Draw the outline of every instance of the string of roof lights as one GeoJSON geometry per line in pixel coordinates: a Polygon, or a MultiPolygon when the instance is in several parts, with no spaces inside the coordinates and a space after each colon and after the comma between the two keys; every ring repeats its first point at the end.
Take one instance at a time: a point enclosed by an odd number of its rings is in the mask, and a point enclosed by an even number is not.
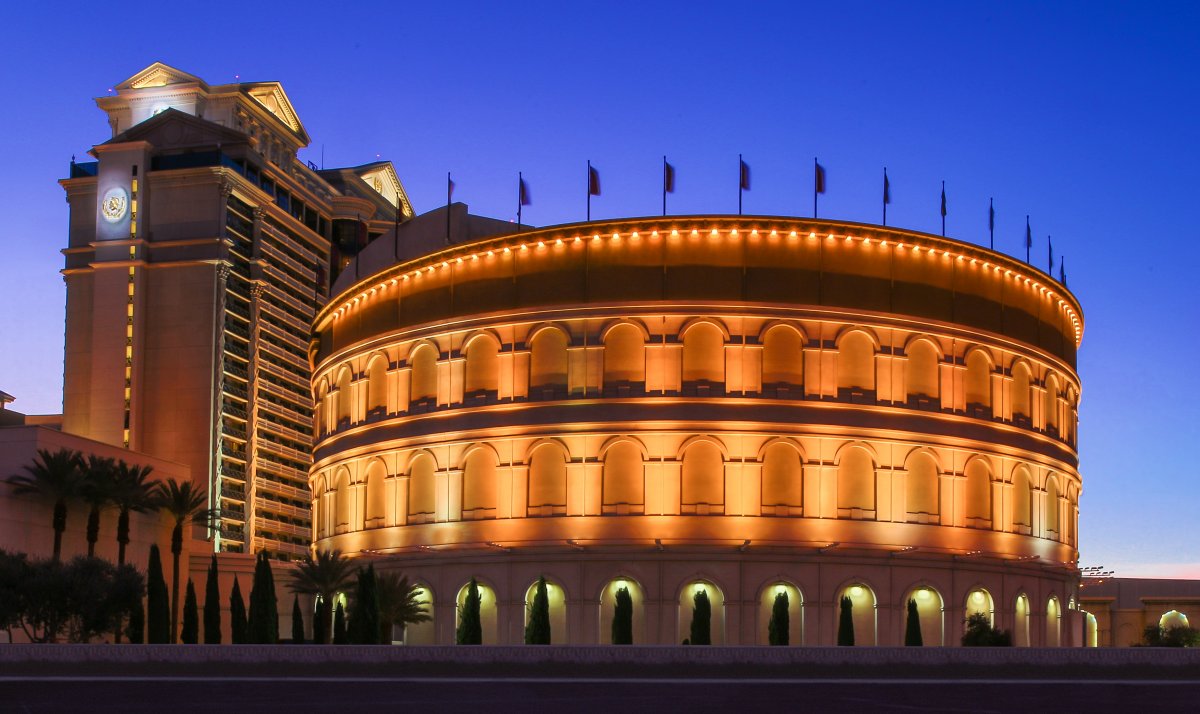
{"type": "MultiPolygon", "coordinates": [[[[531,238],[521,241],[525,234],[506,237],[512,242],[471,250],[471,246],[453,248],[413,261],[422,263],[360,292],[332,311],[333,320],[337,320],[356,305],[388,287],[469,262],[517,252],[527,252],[530,248],[544,249],[548,246],[558,247],[568,244],[589,244],[599,246],[629,241],[636,242],[645,237],[638,230],[625,233],[615,231],[611,233],[574,234],[570,236],[531,238]]],[[[876,245],[884,249],[891,247],[900,252],[911,251],[913,255],[926,255],[971,265],[1012,278],[1056,302],[1059,309],[1066,312],[1073,324],[1076,347],[1081,343],[1082,323],[1075,309],[1052,288],[1045,285],[1035,277],[1030,277],[1008,267],[961,252],[936,247],[922,246],[912,241],[895,240],[829,232],[823,236],[826,243],[858,244],[864,247],[876,245]]],[[[768,238],[778,240],[785,233],[789,241],[800,240],[800,231],[761,230],[754,228],[748,230],[712,228],[705,231],[710,238],[720,238],[723,233],[731,239],[740,239],[743,232],[751,239],[760,239],[765,231],[768,238]]],[[[703,232],[699,228],[685,229],[674,228],[667,231],[651,230],[648,235],[651,239],[661,238],[664,232],[670,238],[679,238],[686,232],[690,238],[700,238],[703,232]]],[[[804,236],[810,241],[822,239],[814,230],[804,236]]]]}

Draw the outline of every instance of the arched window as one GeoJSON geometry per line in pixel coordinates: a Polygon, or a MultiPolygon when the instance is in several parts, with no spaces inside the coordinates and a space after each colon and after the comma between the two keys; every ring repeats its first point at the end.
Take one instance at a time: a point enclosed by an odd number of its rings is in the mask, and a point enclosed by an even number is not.
{"type": "Polygon", "coordinates": [[[606,333],[604,343],[604,382],[606,386],[615,383],[645,383],[645,373],[644,336],[635,325],[624,323],[615,326],[606,333]]]}
{"type": "Polygon", "coordinates": [[[314,489],[314,497],[312,501],[312,520],[314,532],[316,538],[322,538],[327,536],[328,532],[325,521],[327,514],[324,501],[325,501],[326,489],[324,476],[319,476],[314,489]]]}
{"type": "Polygon", "coordinates": [[[965,403],[968,414],[972,414],[977,406],[986,410],[990,415],[991,401],[991,380],[990,376],[992,369],[991,361],[983,350],[977,349],[969,352],[966,358],[966,371],[964,380],[965,403]]]}
{"type": "Polygon", "coordinates": [[[381,414],[386,412],[387,402],[386,394],[387,390],[386,376],[388,364],[385,358],[377,356],[370,361],[367,371],[367,414],[381,414]]]}
{"type": "Polygon", "coordinates": [[[777,599],[781,595],[786,596],[788,617],[788,636],[787,645],[792,646],[804,645],[804,601],[802,592],[791,582],[779,581],[764,587],[759,596],[758,633],[757,640],[760,645],[770,645],[770,624],[777,599]]]}
{"type": "Polygon", "coordinates": [[[335,480],[335,532],[339,532],[349,528],[352,510],[352,494],[348,470],[342,469],[338,474],[335,480]]]}
{"type": "Polygon", "coordinates": [[[640,512],[644,502],[644,480],[642,454],[636,443],[629,441],[621,441],[614,444],[605,452],[602,476],[602,498],[605,511],[614,513],[629,512],[640,512]]]}
{"type": "Polygon", "coordinates": [[[496,455],[488,448],[476,448],[469,452],[466,458],[463,475],[463,518],[482,518],[495,517],[498,498],[498,479],[496,455]]]}
{"type": "Polygon", "coordinates": [[[850,598],[854,640],[854,646],[873,646],[877,644],[877,599],[872,589],[864,583],[856,583],[845,588],[839,593],[837,601],[839,606],[843,597],[850,598]]]}
{"type": "Polygon", "coordinates": [[[433,520],[436,510],[436,465],[433,458],[428,454],[418,454],[410,463],[409,470],[409,492],[408,509],[411,522],[423,522],[433,520]]]}
{"type": "MultiPolygon", "coordinates": [[[[498,605],[496,593],[490,586],[477,581],[477,589],[479,597],[479,613],[482,644],[486,645],[498,643],[498,605]]],[[[470,587],[469,582],[461,588],[456,597],[456,609],[455,628],[460,625],[470,587]]]]}
{"type": "Polygon", "coordinates": [[[315,402],[315,424],[314,435],[318,437],[324,434],[329,430],[329,426],[327,422],[329,411],[328,399],[329,389],[329,383],[323,378],[319,385],[314,402],[315,402]]]}
{"type": "Polygon", "coordinates": [[[1031,502],[1031,483],[1027,472],[1022,466],[1013,471],[1013,524],[1028,527],[1032,527],[1031,502]]]}
{"type": "Polygon", "coordinates": [[[803,339],[798,331],[786,325],[778,325],[768,330],[763,339],[762,362],[762,385],[782,385],[803,386],[803,339]]]}
{"type": "Polygon", "coordinates": [[[854,331],[844,336],[838,347],[837,369],[839,390],[856,390],[875,391],[874,344],[865,333],[854,331]]]}
{"type": "Polygon", "coordinates": [[[499,374],[498,343],[490,335],[479,335],[470,341],[466,348],[465,374],[464,381],[464,393],[468,395],[494,393],[498,391],[499,374]]]}
{"type": "Polygon", "coordinates": [[[974,614],[983,614],[987,616],[990,624],[995,625],[995,612],[994,601],[990,593],[985,589],[981,588],[977,588],[970,592],[967,596],[964,609],[965,613],[968,617],[974,614]]]}
{"type": "Polygon", "coordinates": [[[1027,421],[1030,416],[1030,388],[1031,378],[1029,369],[1024,362],[1017,362],[1012,369],[1012,385],[1011,402],[1014,419],[1019,415],[1023,416],[1027,421]]]}
{"type": "Polygon", "coordinates": [[[617,577],[609,582],[601,592],[598,644],[614,644],[612,625],[617,595],[621,590],[625,590],[630,597],[632,608],[632,644],[646,644],[645,603],[646,599],[644,591],[638,582],[628,577],[617,577]]]}
{"type": "Polygon", "coordinates": [[[935,515],[939,513],[939,478],[936,463],[930,454],[919,452],[910,457],[907,466],[907,481],[906,486],[907,508],[908,513],[914,515],[918,514],[935,515]]]}
{"type": "MultiPolygon", "coordinates": [[[[976,519],[990,522],[992,517],[991,504],[991,480],[990,471],[983,459],[974,459],[967,463],[965,471],[965,514],[967,519],[976,519]]],[[[968,525],[985,525],[981,524],[968,522],[968,525]]]]}
{"type": "Polygon", "coordinates": [[[1053,595],[1047,600],[1046,617],[1046,639],[1045,646],[1050,647],[1059,647],[1061,643],[1061,606],[1057,598],[1053,595]]]}
{"type": "Polygon", "coordinates": [[[792,445],[785,442],[775,442],[766,448],[763,455],[762,478],[762,504],[764,513],[786,515],[790,513],[790,509],[803,507],[803,473],[800,452],[792,445]]]}
{"type": "Polygon", "coordinates": [[[704,382],[723,383],[725,378],[724,336],[720,329],[712,323],[700,322],[689,326],[683,335],[682,382],[704,382]]]}
{"type": "Polygon", "coordinates": [[[860,447],[848,447],[842,453],[837,472],[837,505],[839,510],[859,509],[873,513],[875,509],[875,476],[874,463],[871,455],[867,450],[860,447]]]}
{"type": "Polygon", "coordinates": [[[1059,411],[1058,407],[1059,403],[1058,394],[1059,386],[1058,379],[1052,374],[1046,378],[1045,385],[1044,406],[1046,431],[1059,432],[1059,411]]]}
{"type": "Polygon", "coordinates": [[[938,591],[932,587],[922,586],[911,591],[905,601],[905,607],[910,600],[916,603],[918,622],[922,637],[922,645],[927,647],[932,646],[941,646],[945,645],[944,632],[944,600],[938,591]]]}
{"type": "Polygon", "coordinates": [[[351,371],[347,368],[343,368],[339,373],[336,383],[336,399],[337,407],[335,412],[336,416],[337,426],[343,426],[348,425],[351,419],[351,371]]]}
{"type": "Polygon", "coordinates": [[[722,590],[711,582],[696,581],[686,585],[680,593],[677,624],[678,628],[676,642],[681,641],[685,638],[689,638],[695,605],[697,592],[702,590],[705,594],[709,603],[710,621],[710,641],[712,645],[724,645],[725,617],[724,599],[722,590]]]}
{"type": "Polygon", "coordinates": [[[410,400],[414,402],[436,402],[438,390],[437,359],[437,351],[431,346],[427,344],[422,344],[410,355],[409,360],[411,368],[411,387],[410,400]]]}
{"type": "Polygon", "coordinates": [[[1030,629],[1031,609],[1029,598],[1024,594],[1019,594],[1016,600],[1015,607],[1015,620],[1013,632],[1014,645],[1020,647],[1027,647],[1031,645],[1030,638],[1030,629]]]}
{"type": "Polygon", "coordinates": [[[371,462],[367,469],[366,480],[366,495],[365,520],[364,527],[368,528],[385,526],[387,514],[386,493],[386,469],[381,461],[376,460],[371,462]]]}
{"type": "Polygon", "coordinates": [[[718,446],[710,441],[694,441],[683,453],[682,470],[681,499],[684,513],[721,513],[723,509],[724,479],[724,466],[722,454],[718,446]]]}
{"type": "Polygon", "coordinates": [[[528,506],[530,510],[529,515],[551,515],[559,513],[565,513],[567,496],[567,476],[565,455],[562,448],[554,444],[542,444],[533,450],[529,460],[528,506]]]}
{"type": "Polygon", "coordinates": [[[1060,524],[1059,491],[1056,480],[1051,476],[1047,481],[1046,487],[1045,516],[1045,526],[1047,533],[1047,537],[1051,537],[1057,539],[1060,534],[1060,524]]]}
{"type": "MultiPolygon", "coordinates": [[[[570,642],[567,622],[567,604],[565,592],[560,584],[546,579],[546,589],[550,630],[550,642],[554,644],[564,644],[570,642]]],[[[534,581],[528,588],[525,595],[525,619],[524,624],[528,626],[530,616],[533,610],[537,590],[538,582],[534,581]]]]}
{"type": "Polygon", "coordinates": [[[912,342],[906,350],[907,358],[906,373],[907,391],[911,402],[914,398],[925,397],[935,400],[939,395],[938,355],[932,343],[923,339],[912,342]]]}
{"type": "Polygon", "coordinates": [[[566,387],[568,383],[568,344],[566,335],[558,329],[541,329],[534,335],[530,345],[530,388],[566,387]]]}

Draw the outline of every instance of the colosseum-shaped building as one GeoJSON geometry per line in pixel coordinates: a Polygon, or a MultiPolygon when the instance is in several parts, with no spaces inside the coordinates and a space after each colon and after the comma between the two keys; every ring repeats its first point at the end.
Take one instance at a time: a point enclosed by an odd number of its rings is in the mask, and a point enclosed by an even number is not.
{"type": "Polygon", "coordinates": [[[775,593],[789,593],[791,645],[834,645],[841,596],[852,598],[856,644],[901,645],[909,599],[917,602],[925,645],[958,644],[968,614],[983,611],[1021,646],[1081,645],[1077,560],[1078,472],[1076,429],[1080,385],[1074,363],[1084,324],[1077,299],[1043,272],[999,253],[956,240],[880,226],[778,217],[680,216],[562,225],[468,241],[367,271],[334,297],[316,320],[312,353],[318,442],[311,477],[315,547],[353,553],[418,580],[431,603],[433,621],[410,629],[409,643],[451,643],[466,584],[474,576],[482,588],[484,642],[520,643],[535,581],[549,580],[553,642],[608,644],[616,588],[628,587],[634,599],[634,642],[667,645],[687,637],[695,591],[710,595],[713,644],[764,644],[775,593]]]}

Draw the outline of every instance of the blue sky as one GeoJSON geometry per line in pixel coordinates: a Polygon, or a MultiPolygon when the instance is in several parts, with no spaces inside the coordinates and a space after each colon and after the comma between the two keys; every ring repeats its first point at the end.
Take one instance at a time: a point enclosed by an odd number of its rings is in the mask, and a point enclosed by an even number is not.
{"type": "Polygon", "coordinates": [[[996,199],[998,249],[1022,256],[1025,214],[1032,216],[1035,263],[1044,269],[1047,234],[1065,260],[1070,286],[1082,301],[1087,324],[1081,353],[1082,561],[1130,575],[1200,574],[1196,520],[1192,516],[1200,375],[1187,356],[1200,348],[1195,269],[1200,253],[1194,210],[1200,190],[1198,6],[1188,4],[1044,3],[425,3],[122,3],[62,3],[9,7],[0,76],[10,96],[0,120],[5,155],[0,178],[6,200],[5,271],[0,283],[0,389],[19,398],[13,407],[31,414],[61,410],[64,287],[60,275],[68,215],[60,186],[70,159],[109,137],[106,119],[91,100],[157,59],[216,83],[270,80],[282,81],[315,143],[301,157],[331,167],[391,158],[418,212],[443,203],[445,172],[454,171],[457,197],[480,214],[514,218],[516,171],[524,171],[534,197],[523,218],[538,226],[583,219],[586,159],[600,169],[604,192],[592,205],[593,218],[653,214],[660,210],[660,161],[666,153],[679,172],[672,213],[736,212],[736,155],[753,168],[753,188],[745,197],[746,213],[809,215],[812,162],[817,155],[829,172],[822,216],[878,222],[881,172],[887,165],[892,187],[889,224],[938,233],[940,181],[948,185],[948,235],[986,244],[987,199],[996,199]]]}

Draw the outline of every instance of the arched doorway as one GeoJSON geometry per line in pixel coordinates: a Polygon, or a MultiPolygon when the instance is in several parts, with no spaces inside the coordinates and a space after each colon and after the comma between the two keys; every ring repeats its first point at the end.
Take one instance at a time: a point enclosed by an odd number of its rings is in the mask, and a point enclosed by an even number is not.
{"type": "Polygon", "coordinates": [[[1056,596],[1051,595],[1048,599],[1046,609],[1046,631],[1045,646],[1050,647],[1057,647],[1061,646],[1061,606],[1056,596]]]}
{"type": "Polygon", "coordinates": [[[599,630],[597,641],[601,644],[609,644],[613,641],[612,632],[617,592],[624,588],[629,592],[632,608],[632,644],[646,644],[645,601],[645,593],[639,583],[631,578],[618,577],[606,584],[600,594],[599,630]]]}
{"type": "Polygon", "coordinates": [[[710,634],[711,644],[716,645],[724,644],[725,624],[724,601],[722,590],[709,581],[693,581],[681,589],[678,602],[677,641],[681,642],[685,639],[690,639],[690,634],[694,608],[695,597],[700,591],[704,591],[708,598],[711,613],[710,628],[710,634]]]}
{"type": "MultiPolygon", "coordinates": [[[[494,590],[489,586],[477,581],[477,586],[480,597],[480,617],[482,636],[482,644],[498,644],[498,633],[497,600],[494,590]]],[[[460,589],[456,598],[456,612],[455,625],[456,631],[460,622],[468,591],[469,583],[465,583],[460,589]]]]}
{"type": "Polygon", "coordinates": [[[904,635],[907,631],[907,604],[910,599],[916,603],[922,638],[922,646],[941,646],[945,645],[944,618],[944,600],[937,590],[929,586],[920,586],[909,592],[903,603],[904,608],[901,620],[901,633],[900,642],[904,642],[904,635]]]}
{"type": "MultiPolygon", "coordinates": [[[[559,584],[547,578],[546,584],[550,623],[551,643],[556,644],[565,644],[570,642],[567,624],[567,612],[565,592],[559,584]]],[[[527,589],[525,597],[524,625],[528,625],[537,591],[538,581],[534,581],[527,589]]]]}
{"type": "Polygon", "coordinates": [[[835,622],[835,634],[840,622],[842,597],[848,597],[851,603],[855,646],[875,646],[877,642],[877,602],[876,597],[872,589],[864,583],[859,582],[848,585],[839,593],[836,601],[835,622]]]}
{"type": "Polygon", "coordinates": [[[804,645],[804,606],[803,595],[794,584],[784,581],[778,581],[763,588],[759,600],[759,621],[757,629],[757,643],[764,645],[769,644],[769,627],[776,599],[781,594],[786,595],[788,600],[788,645],[793,646],[804,645]]]}
{"type": "Polygon", "coordinates": [[[1015,617],[1013,633],[1013,646],[1026,647],[1030,646],[1030,625],[1031,609],[1028,597],[1024,594],[1020,594],[1016,599],[1015,606],[1015,617]]]}
{"type": "Polygon", "coordinates": [[[426,612],[430,619],[424,622],[408,624],[404,629],[403,640],[404,645],[431,645],[436,644],[436,637],[434,599],[432,591],[426,585],[418,583],[415,587],[416,601],[423,604],[426,612]]]}

